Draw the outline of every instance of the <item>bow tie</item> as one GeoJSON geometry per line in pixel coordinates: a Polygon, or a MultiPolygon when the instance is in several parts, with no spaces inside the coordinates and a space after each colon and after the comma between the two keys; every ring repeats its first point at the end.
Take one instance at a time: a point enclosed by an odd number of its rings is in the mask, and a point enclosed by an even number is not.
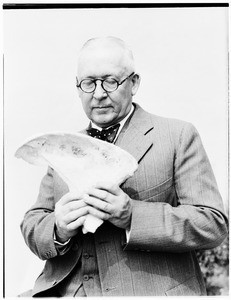
{"type": "Polygon", "coordinates": [[[108,142],[113,143],[113,142],[115,138],[117,133],[120,126],[120,124],[115,124],[117,125],[112,126],[107,129],[100,130],[93,128],[88,129],[87,131],[88,135],[92,136],[92,137],[100,139],[108,142]]]}

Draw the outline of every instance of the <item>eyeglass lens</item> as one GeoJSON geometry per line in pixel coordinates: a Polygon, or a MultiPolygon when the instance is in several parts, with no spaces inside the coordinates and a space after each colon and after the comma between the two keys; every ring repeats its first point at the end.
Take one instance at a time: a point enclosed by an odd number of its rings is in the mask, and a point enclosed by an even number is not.
{"type": "Polygon", "coordinates": [[[89,93],[93,93],[96,88],[96,83],[97,81],[101,81],[101,85],[103,89],[107,92],[112,92],[116,90],[122,83],[134,74],[134,72],[127,77],[119,83],[116,79],[112,78],[107,78],[103,80],[99,79],[85,79],[81,81],[78,87],[80,87],[84,92],[89,93]]]}
{"type": "MultiPolygon", "coordinates": [[[[97,79],[101,81],[101,84],[104,90],[110,92],[116,90],[118,86],[118,82],[114,79],[112,78],[108,78],[104,80],[97,79]]],[[[93,92],[95,90],[96,86],[96,80],[86,79],[80,83],[80,85],[81,89],[86,92],[93,92]]]]}

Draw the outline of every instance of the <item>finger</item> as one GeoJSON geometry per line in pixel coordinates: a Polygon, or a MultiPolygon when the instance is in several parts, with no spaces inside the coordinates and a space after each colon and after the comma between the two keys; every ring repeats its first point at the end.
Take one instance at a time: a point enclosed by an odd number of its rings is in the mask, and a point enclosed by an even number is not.
{"type": "Polygon", "coordinates": [[[117,195],[119,195],[121,189],[120,188],[117,184],[115,184],[105,181],[101,181],[97,182],[94,186],[94,188],[102,190],[107,191],[112,194],[117,195]]]}
{"type": "Polygon", "coordinates": [[[59,202],[56,203],[55,208],[56,215],[65,215],[72,211],[76,210],[87,205],[84,201],[84,200],[80,199],[82,200],[75,200],[68,202],[64,204],[59,202]]]}
{"type": "Polygon", "coordinates": [[[86,195],[82,198],[85,200],[89,198],[89,196],[91,196],[108,202],[109,201],[109,197],[110,195],[107,190],[105,190],[97,188],[92,188],[88,193],[88,195],[86,195]]]}
{"type": "Polygon", "coordinates": [[[67,229],[70,231],[76,230],[78,228],[84,224],[86,218],[86,214],[85,216],[83,216],[75,220],[67,225],[67,229]]]}
{"type": "Polygon", "coordinates": [[[77,210],[72,211],[65,215],[63,219],[63,221],[66,223],[64,224],[69,224],[74,221],[77,220],[77,219],[87,215],[88,213],[88,206],[87,206],[80,208],[77,210]]]}
{"type": "Polygon", "coordinates": [[[79,199],[81,200],[74,200],[70,202],[65,204],[65,210],[67,213],[78,209],[87,205],[83,199],[79,199]]]}
{"type": "Polygon", "coordinates": [[[83,195],[79,194],[81,193],[73,192],[69,192],[67,193],[63,196],[61,198],[59,201],[60,204],[65,204],[71,201],[81,199],[83,195]]]}
{"type": "Polygon", "coordinates": [[[88,210],[89,214],[90,214],[102,220],[108,220],[111,216],[111,215],[107,213],[102,211],[90,206],[88,206],[88,210]]]}
{"type": "Polygon", "coordinates": [[[109,203],[103,200],[90,196],[86,197],[85,196],[84,202],[85,200],[85,203],[94,207],[97,209],[110,214],[112,211],[112,205],[109,203]]]}

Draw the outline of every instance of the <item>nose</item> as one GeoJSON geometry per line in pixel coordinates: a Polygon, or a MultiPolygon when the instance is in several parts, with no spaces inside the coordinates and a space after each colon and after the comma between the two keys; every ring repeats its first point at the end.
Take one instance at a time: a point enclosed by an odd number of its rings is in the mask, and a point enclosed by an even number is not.
{"type": "Polygon", "coordinates": [[[107,93],[106,92],[102,87],[102,82],[99,80],[97,80],[96,83],[96,88],[93,94],[93,97],[98,100],[105,99],[103,98],[107,97],[107,93]]]}

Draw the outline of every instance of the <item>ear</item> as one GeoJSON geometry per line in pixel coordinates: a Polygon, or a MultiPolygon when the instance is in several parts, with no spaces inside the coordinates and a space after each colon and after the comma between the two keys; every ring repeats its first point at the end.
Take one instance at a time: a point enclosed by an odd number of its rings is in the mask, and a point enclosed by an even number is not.
{"type": "Polygon", "coordinates": [[[132,78],[132,95],[133,97],[136,93],[139,87],[140,83],[140,81],[141,79],[139,74],[134,74],[132,78]]]}
{"type": "Polygon", "coordinates": [[[81,93],[81,89],[77,87],[78,83],[79,84],[77,76],[76,75],[76,88],[79,96],[80,98],[81,93]]]}

